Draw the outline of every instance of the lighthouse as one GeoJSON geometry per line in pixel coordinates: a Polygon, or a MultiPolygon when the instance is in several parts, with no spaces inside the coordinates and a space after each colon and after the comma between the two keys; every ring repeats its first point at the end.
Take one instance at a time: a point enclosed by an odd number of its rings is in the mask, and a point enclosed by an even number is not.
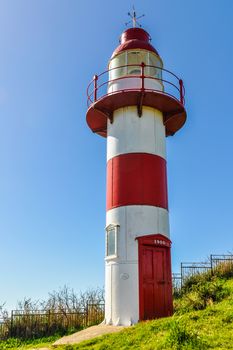
{"type": "Polygon", "coordinates": [[[88,125],[93,132],[106,138],[107,148],[107,175],[106,224],[105,233],[106,237],[105,270],[105,323],[113,325],[131,325],[143,320],[168,316],[173,313],[172,298],[171,257],[171,243],[169,229],[166,159],[166,137],[174,135],[184,124],[186,119],[186,113],[184,105],[184,88],[182,80],[174,73],[164,68],[162,60],[158,52],[151,43],[151,38],[148,32],[141,28],[135,26],[126,30],[121,34],[120,43],[113,53],[109,61],[107,70],[98,75],[94,75],[93,79],[87,88],[88,108],[86,117],[88,125]]]}

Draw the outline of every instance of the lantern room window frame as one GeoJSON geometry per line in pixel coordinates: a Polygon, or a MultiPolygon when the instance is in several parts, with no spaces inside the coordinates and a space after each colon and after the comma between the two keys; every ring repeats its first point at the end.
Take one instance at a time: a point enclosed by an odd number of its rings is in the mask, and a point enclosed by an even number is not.
{"type": "Polygon", "coordinates": [[[160,57],[154,53],[146,50],[133,49],[131,50],[126,50],[113,57],[109,62],[108,68],[110,73],[109,80],[116,79],[120,77],[132,75],[136,75],[140,76],[141,72],[139,66],[142,62],[149,66],[156,66],[157,68],[149,67],[145,68],[145,75],[153,77],[160,79],[162,78],[163,63],[160,57]],[[146,56],[140,59],[136,62],[131,62],[130,56],[135,56],[138,54],[146,56]],[[135,63],[135,67],[132,65],[135,63]]]}
{"type": "Polygon", "coordinates": [[[108,259],[117,258],[118,254],[118,243],[119,227],[121,227],[117,224],[110,224],[106,227],[105,232],[106,230],[106,248],[105,257],[108,261],[108,259]],[[113,242],[110,242],[111,238],[111,234],[114,234],[114,245],[114,249],[115,250],[111,251],[110,243],[111,245],[113,242]]]}

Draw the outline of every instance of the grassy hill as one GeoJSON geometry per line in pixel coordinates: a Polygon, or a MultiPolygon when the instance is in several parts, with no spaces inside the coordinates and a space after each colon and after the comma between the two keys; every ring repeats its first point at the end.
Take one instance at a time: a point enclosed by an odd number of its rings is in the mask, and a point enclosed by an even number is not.
{"type": "MultiPolygon", "coordinates": [[[[177,296],[175,300],[175,312],[172,317],[150,321],[142,322],[119,333],[107,335],[74,345],[61,346],[55,349],[62,350],[74,350],[79,349],[98,350],[113,349],[111,350],[142,349],[148,350],[161,349],[177,350],[200,349],[233,349],[233,280],[231,271],[228,277],[228,273],[214,277],[209,274],[205,274],[193,277],[186,281],[182,294],[177,296]]],[[[32,344],[13,343],[15,340],[0,343],[0,350],[12,348],[30,349],[38,347],[52,347],[51,339],[49,343],[44,340],[43,344],[37,341],[32,344]]]]}
{"type": "Polygon", "coordinates": [[[189,280],[184,287],[184,291],[182,295],[175,300],[175,313],[172,317],[140,323],[119,333],[100,337],[79,344],[74,346],[63,347],[63,349],[70,350],[81,349],[98,350],[117,349],[121,350],[132,349],[143,349],[147,350],[158,349],[175,349],[180,350],[197,349],[233,349],[233,279],[226,280],[218,277],[211,277],[207,274],[189,280]]]}

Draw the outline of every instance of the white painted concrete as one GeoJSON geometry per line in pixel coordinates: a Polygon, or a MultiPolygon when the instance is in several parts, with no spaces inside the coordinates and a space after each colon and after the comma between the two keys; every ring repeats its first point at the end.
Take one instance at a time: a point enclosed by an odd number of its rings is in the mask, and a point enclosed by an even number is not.
{"type": "Polygon", "coordinates": [[[137,205],[135,206],[125,206],[112,209],[107,212],[106,227],[110,224],[115,224],[119,225],[117,240],[117,256],[113,258],[106,258],[105,285],[106,290],[105,301],[105,321],[107,324],[120,325],[128,325],[138,322],[139,314],[138,256],[138,243],[136,238],[140,236],[156,234],[161,233],[169,238],[169,231],[168,212],[166,209],[150,206],[137,205]]]}
{"type": "Polygon", "coordinates": [[[136,106],[119,108],[118,110],[114,111],[113,118],[113,123],[108,122],[107,151],[107,160],[121,154],[139,152],[148,153],[160,156],[166,159],[165,129],[163,122],[163,116],[161,112],[153,108],[144,106],[141,118],[138,117],[136,106]]]}
{"type": "MultiPolygon", "coordinates": [[[[138,244],[136,237],[155,234],[162,234],[169,237],[169,231],[168,210],[161,208],[152,206],[138,205],[132,205],[112,209],[107,211],[106,222],[106,226],[113,224],[119,225],[117,237],[117,256],[106,257],[106,273],[105,320],[106,324],[121,325],[129,325],[138,322],[139,318],[139,296],[138,273],[138,244]]],[[[129,153],[146,153],[156,155],[166,159],[165,132],[162,113],[154,108],[143,106],[141,119],[138,117],[137,106],[131,106],[118,109],[113,113],[113,124],[108,121],[107,132],[107,160],[119,155],[129,153]]],[[[120,89],[140,87],[140,79],[127,77],[110,85],[108,92],[113,92],[120,89]]],[[[163,86],[158,81],[146,79],[144,87],[149,88],[163,90],[163,86]]]]}
{"type": "Polygon", "coordinates": [[[169,215],[167,210],[162,208],[152,206],[138,205],[133,205],[129,206],[124,206],[112,209],[107,211],[106,216],[106,227],[110,224],[114,224],[119,225],[118,238],[118,259],[126,261],[137,260],[138,258],[137,247],[137,243],[136,238],[141,236],[153,234],[162,234],[169,238],[169,215]]]}
{"type": "Polygon", "coordinates": [[[138,283],[138,262],[136,261],[126,262],[122,261],[117,263],[114,259],[106,262],[106,269],[105,273],[106,279],[105,316],[105,320],[106,324],[121,325],[129,325],[137,323],[139,319],[139,306],[138,283]]]}

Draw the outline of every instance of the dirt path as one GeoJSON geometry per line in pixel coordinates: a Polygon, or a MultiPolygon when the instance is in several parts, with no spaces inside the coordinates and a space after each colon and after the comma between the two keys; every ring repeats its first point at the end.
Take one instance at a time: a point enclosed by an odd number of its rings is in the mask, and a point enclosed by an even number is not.
{"type": "Polygon", "coordinates": [[[82,341],[91,339],[105,334],[118,332],[127,327],[123,326],[113,326],[100,324],[100,325],[90,327],[81,331],[75,333],[71,335],[62,337],[62,338],[57,340],[53,345],[53,346],[57,346],[67,344],[76,344],[82,342],[82,341]]]}

